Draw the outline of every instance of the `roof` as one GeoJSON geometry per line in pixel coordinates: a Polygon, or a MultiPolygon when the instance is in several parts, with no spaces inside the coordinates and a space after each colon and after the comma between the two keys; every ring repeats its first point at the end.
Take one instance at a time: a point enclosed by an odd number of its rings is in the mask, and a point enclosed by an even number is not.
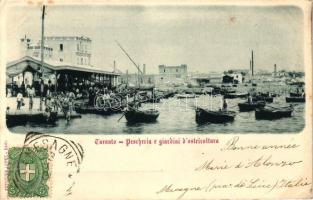
{"type": "Polygon", "coordinates": [[[91,39],[89,37],[85,36],[45,36],[45,40],[82,40],[91,41],[91,39]]]}
{"type": "MultiPolygon", "coordinates": [[[[44,67],[48,68],[55,71],[66,70],[78,71],[85,72],[94,73],[105,74],[116,75],[120,75],[120,73],[113,72],[113,68],[112,71],[103,70],[102,68],[95,67],[90,65],[88,66],[75,65],[68,63],[56,61],[49,60],[45,60],[47,61],[44,61],[44,67]]],[[[38,66],[39,65],[41,65],[41,61],[33,57],[27,56],[25,56],[20,59],[10,62],[7,65],[7,75],[9,71],[10,73],[10,68],[17,65],[18,64],[25,62],[30,65],[34,64],[38,66]]],[[[25,69],[26,65],[24,66],[23,64],[22,71],[25,69]]]]}

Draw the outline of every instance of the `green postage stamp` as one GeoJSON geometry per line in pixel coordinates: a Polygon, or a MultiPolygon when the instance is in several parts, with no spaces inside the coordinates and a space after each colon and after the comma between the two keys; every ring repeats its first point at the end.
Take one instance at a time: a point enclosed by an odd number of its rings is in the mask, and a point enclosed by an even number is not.
{"type": "Polygon", "coordinates": [[[47,197],[49,189],[48,184],[49,173],[48,162],[48,149],[40,147],[39,148],[23,147],[13,147],[9,149],[8,178],[8,197],[47,197]]]}

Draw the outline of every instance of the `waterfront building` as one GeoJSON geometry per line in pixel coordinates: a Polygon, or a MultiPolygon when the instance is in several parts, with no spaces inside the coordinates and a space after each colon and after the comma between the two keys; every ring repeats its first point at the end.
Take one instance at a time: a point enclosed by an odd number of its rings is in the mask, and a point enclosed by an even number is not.
{"type": "Polygon", "coordinates": [[[71,90],[78,87],[84,86],[101,85],[109,87],[115,86],[119,84],[119,77],[121,73],[118,69],[109,67],[107,68],[95,66],[91,65],[91,39],[83,36],[79,37],[74,36],[68,37],[45,37],[45,44],[43,49],[44,55],[44,62],[42,66],[41,61],[41,42],[34,43],[26,36],[20,40],[20,52],[21,54],[19,59],[7,63],[7,76],[9,80],[7,80],[7,86],[13,88],[21,88],[23,91],[29,85],[34,85],[37,93],[40,89],[41,82],[46,85],[52,85],[55,91],[60,91],[71,90]]]}
{"type": "MultiPolygon", "coordinates": [[[[39,59],[41,58],[41,47],[40,42],[35,43],[29,38],[25,35],[24,38],[21,38],[20,41],[19,57],[21,58],[25,56],[28,56],[33,57],[39,59]]],[[[43,49],[44,55],[44,59],[50,60],[53,59],[53,48],[49,47],[46,44],[43,49]]]]}
{"type": "Polygon", "coordinates": [[[243,83],[244,79],[243,75],[240,73],[236,74],[228,74],[224,75],[222,81],[223,83],[227,83],[238,84],[243,83]]]}
{"type": "Polygon", "coordinates": [[[173,66],[159,65],[159,82],[160,84],[165,83],[180,83],[185,82],[188,77],[187,69],[187,65],[186,64],[182,64],[178,66],[173,66]]]}
{"type": "Polygon", "coordinates": [[[193,83],[198,85],[199,86],[203,86],[201,87],[208,86],[222,84],[223,76],[221,73],[212,73],[206,74],[202,73],[202,74],[193,75],[191,79],[193,83]]]}
{"type": "MultiPolygon", "coordinates": [[[[87,37],[83,36],[51,36],[45,37],[44,44],[44,60],[50,60],[74,64],[76,65],[91,66],[91,39],[87,37]]],[[[41,57],[41,41],[36,42],[38,43],[33,43],[31,39],[26,37],[21,39],[21,53],[20,57],[29,56],[40,59],[41,57]]]]}

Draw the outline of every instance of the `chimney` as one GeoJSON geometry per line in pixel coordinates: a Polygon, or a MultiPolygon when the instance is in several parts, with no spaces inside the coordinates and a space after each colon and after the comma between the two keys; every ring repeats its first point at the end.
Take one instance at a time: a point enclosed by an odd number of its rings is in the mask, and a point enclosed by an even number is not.
{"type": "Polygon", "coordinates": [[[275,63],[274,65],[274,78],[276,78],[277,74],[277,67],[275,63]]]}
{"type": "Polygon", "coordinates": [[[251,56],[252,56],[251,59],[251,64],[252,76],[254,76],[254,62],[253,51],[252,49],[251,56]]]}
{"type": "Polygon", "coordinates": [[[126,71],[126,84],[128,84],[128,76],[129,72],[128,74],[128,68],[126,71]]]}
{"type": "Polygon", "coordinates": [[[145,76],[146,72],[146,66],[147,65],[143,64],[143,73],[145,76]]]}

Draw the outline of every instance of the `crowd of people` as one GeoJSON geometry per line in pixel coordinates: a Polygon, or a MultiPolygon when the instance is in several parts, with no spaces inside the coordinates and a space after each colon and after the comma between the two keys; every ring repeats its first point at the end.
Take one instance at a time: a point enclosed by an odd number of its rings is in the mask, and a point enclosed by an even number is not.
{"type": "MultiPolygon", "coordinates": [[[[21,110],[25,106],[25,102],[24,98],[28,98],[28,104],[29,102],[28,108],[30,111],[34,109],[34,99],[35,97],[39,98],[39,108],[35,108],[47,113],[54,112],[60,112],[65,114],[67,120],[71,118],[72,113],[75,109],[75,103],[80,100],[83,102],[87,101],[88,106],[95,106],[96,101],[95,100],[99,99],[105,101],[113,98],[116,94],[112,88],[101,86],[90,86],[87,90],[82,88],[82,90],[77,87],[73,88],[72,90],[66,91],[55,92],[54,90],[50,90],[51,87],[41,87],[39,92],[35,90],[35,86],[28,85],[25,90],[25,91],[19,88],[16,88],[16,109],[21,110]]],[[[9,111],[9,108],[6,110],[9,111]]]]}

